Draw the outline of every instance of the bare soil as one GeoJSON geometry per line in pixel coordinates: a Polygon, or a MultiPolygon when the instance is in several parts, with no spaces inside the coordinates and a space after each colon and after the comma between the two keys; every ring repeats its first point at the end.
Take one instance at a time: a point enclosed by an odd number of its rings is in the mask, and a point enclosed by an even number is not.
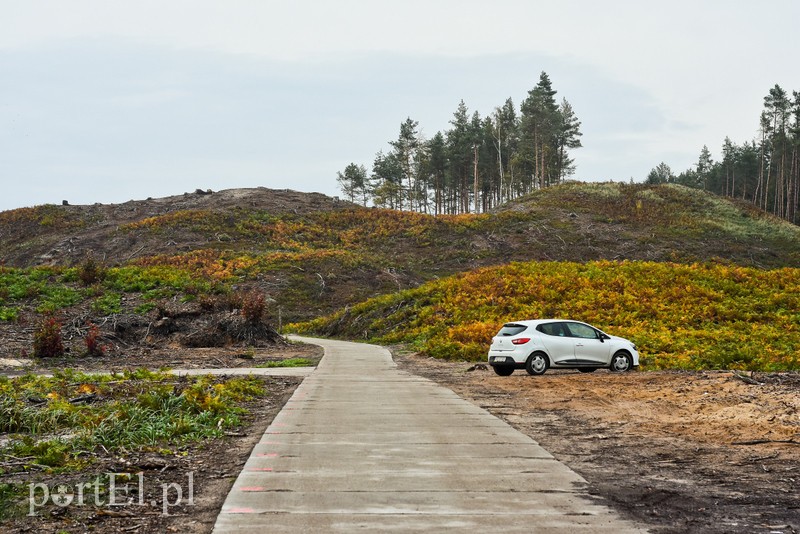
{"type": "Polygon", "coordinates": [[[95,371],[119,371],[124,369],[144,367],[150,369],[170,368],[175,369],[212,369],[257,367],[272,362],[277,362],[292,358],[307,358],[314,367],[323,355],[323,351],[319,346],[290,343],[285,343],[257,348],[232,346],[219,348],[188,348],[178,345],[163,347],[141,347],[120,352],[109,353],[100,357],[85,356],[41,359],[0,358],[0,374],[11,375],[23,374],[27,372],[39,373],[50,372],[55,369],[71,369],[88,372],[95,371]]]}
{"type": "Polygon", "coordinates": [[[798,533],[800,524],[800,373],[738,375],[731,372],[633,372],[620,375],[601,370],[589,375],[571,371],[551,371],[535,378],[519,370],[509,377],[498,377],[488,366],[441,361],[397,350],[394,357],[401,368],[447,387],[504,420],[531,437],[587,480],[591,493],[606,500],[618,513],[649,526],[655,532],[684,533],[798,533]]]}

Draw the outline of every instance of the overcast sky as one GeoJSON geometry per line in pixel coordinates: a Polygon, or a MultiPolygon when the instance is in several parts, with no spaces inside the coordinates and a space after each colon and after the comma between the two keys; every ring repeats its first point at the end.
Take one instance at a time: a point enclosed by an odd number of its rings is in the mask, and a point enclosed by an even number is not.
{"type": "Polygon", "coordinates": [[[418,121],[425,136],[445,130],[460,100],[484,116],[511,97],[518,106],[546,70],[560,98],[569,100],[582,124],[584,147],[574,152],[577,180],[641,180],[662,160],[679,173],[695,162],[704,143],[717,158],[725,135],[739,143],[755,138],[764,95],[777,83],[788,91],[800,90],[800,70],[792,59],[798,48],[799,1],[789,0],[550,1],[518,0],[298,0],[281,2],[266,0],[0,0],[0,210],[46,203],[114,203],[204,189],[265,186],[337,194],[335,175],[352,161],[370,167],[376,153],[396,137],[406,116],[418,121]]]}

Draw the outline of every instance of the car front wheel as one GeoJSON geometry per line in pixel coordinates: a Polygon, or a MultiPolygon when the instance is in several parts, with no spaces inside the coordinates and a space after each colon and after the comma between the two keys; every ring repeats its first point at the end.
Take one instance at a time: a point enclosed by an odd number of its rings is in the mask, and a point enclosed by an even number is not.
{"type": "Polygon", "coordinates": [[[500,376],[510,376],[514,371],[514,367],[509,365],[495,365],[492,366],[495,373],[500,376]]]}
{"type": "Polygon", "coordinates": [[[541,375],[545,373],[549,366],[549,362],[547,356],[540,352],[538,352],[531,355],[526,362],[526,371],[531,375],[541,375]]]}
{"type": "Polygon", "coordinates": [[[623,351],[618,351],[620,352],[615,353],[611,360],[610,369],[613,372],[625,372],[630,370],[632,366],[631,358],[630,355],[623,351]]]}

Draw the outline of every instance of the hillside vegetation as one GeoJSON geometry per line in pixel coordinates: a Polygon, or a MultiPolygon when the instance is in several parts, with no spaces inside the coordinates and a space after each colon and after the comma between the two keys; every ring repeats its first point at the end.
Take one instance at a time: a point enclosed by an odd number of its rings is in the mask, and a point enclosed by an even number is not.
{"type": "Polygon", "coordinates": [[[484,359],[491,339],[504,322],[529,318],[566,317],[589,322],[610,333],[631,339],[640,347],[643,367],[653,369],[741,369],[767,371],[796,369],[800,361],[800,268],[761,270],[731,265],[596,261],[586,263],[564,262],[529,262],[482,269],[431,282],[417,288],[379,297],[296,327],[299,332],[373,340],[380,343],[408,343],[434,357],[484,359]]]}
{"type": "MultiPolygon", "coordinates": [[[[681,186],[571,183],[540,190],[490,213],[438,216],[384,209],[368,209],[322,195],[260,189],[207,192],[107,206],[39,206],[0,213],[0,333],[6,341],[5,354],[13,356],[31,344],[34,324],[52,313],[72,328],[70,336],[79,341],[87,323],[101,324],[105,338],[117,347],[154,342],[153,333],[197,332],[189,323],[217,314],[210,326],[228,325],[225,314],[240,307],[254,289],[265,296],[266,318],[274,324],[308,321],[372,298],[418,287],[423,283],[484,267],[531,261],[566,262],[572,266],[596,260],[687,263],[712,261],[766,270],[797,265],[800,254],[800,229],[751,207],[681,186]]],[[[668,280],[656,277],[650,285],[668,284],[668,280]]]]}

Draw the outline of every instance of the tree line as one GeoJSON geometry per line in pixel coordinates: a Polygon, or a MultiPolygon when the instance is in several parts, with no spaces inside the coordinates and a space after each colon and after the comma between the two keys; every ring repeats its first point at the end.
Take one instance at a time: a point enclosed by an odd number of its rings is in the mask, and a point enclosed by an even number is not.
{"type": "Polygon", "coordinates": [[[722,160],[714,161],[707,145],[702,148],[697,163],[687,170],[675,176],[668,165],[662,162],[651,171],[646,179],[648,183],[677,183],[714,192],[721,195],[743,199],[779,217],[796,224],[798,220],[798,205],[800,201],[800,92],[794,90],[791,96],[777,84],[764,96],[764,106],[760,116],[758,138],[738,145],[726,137],[722,146],[722,160]]]}
{"type": "Polygon", "coordinates": [[[369,170],[364,164],[351,163],[336,175],[342,193],[351,201],[395,209],[416,211],[434,214],[450,214],[482,212],[536,189],[559,183],[575,172],[575,164],[570,152],[581,146],[580,124],[570,103],[565,98],[558,103],[548,75],[543,71],[536,86],[530,90],[518,111],[511,98],[484,118],[476,111],[471,114],[462,99],[450,122],[450,129],[426,139],[420,131],[418,122],[408,118],[400,125],[398,137],[390,142],[387,150],[379,150],[369,170]]]}

